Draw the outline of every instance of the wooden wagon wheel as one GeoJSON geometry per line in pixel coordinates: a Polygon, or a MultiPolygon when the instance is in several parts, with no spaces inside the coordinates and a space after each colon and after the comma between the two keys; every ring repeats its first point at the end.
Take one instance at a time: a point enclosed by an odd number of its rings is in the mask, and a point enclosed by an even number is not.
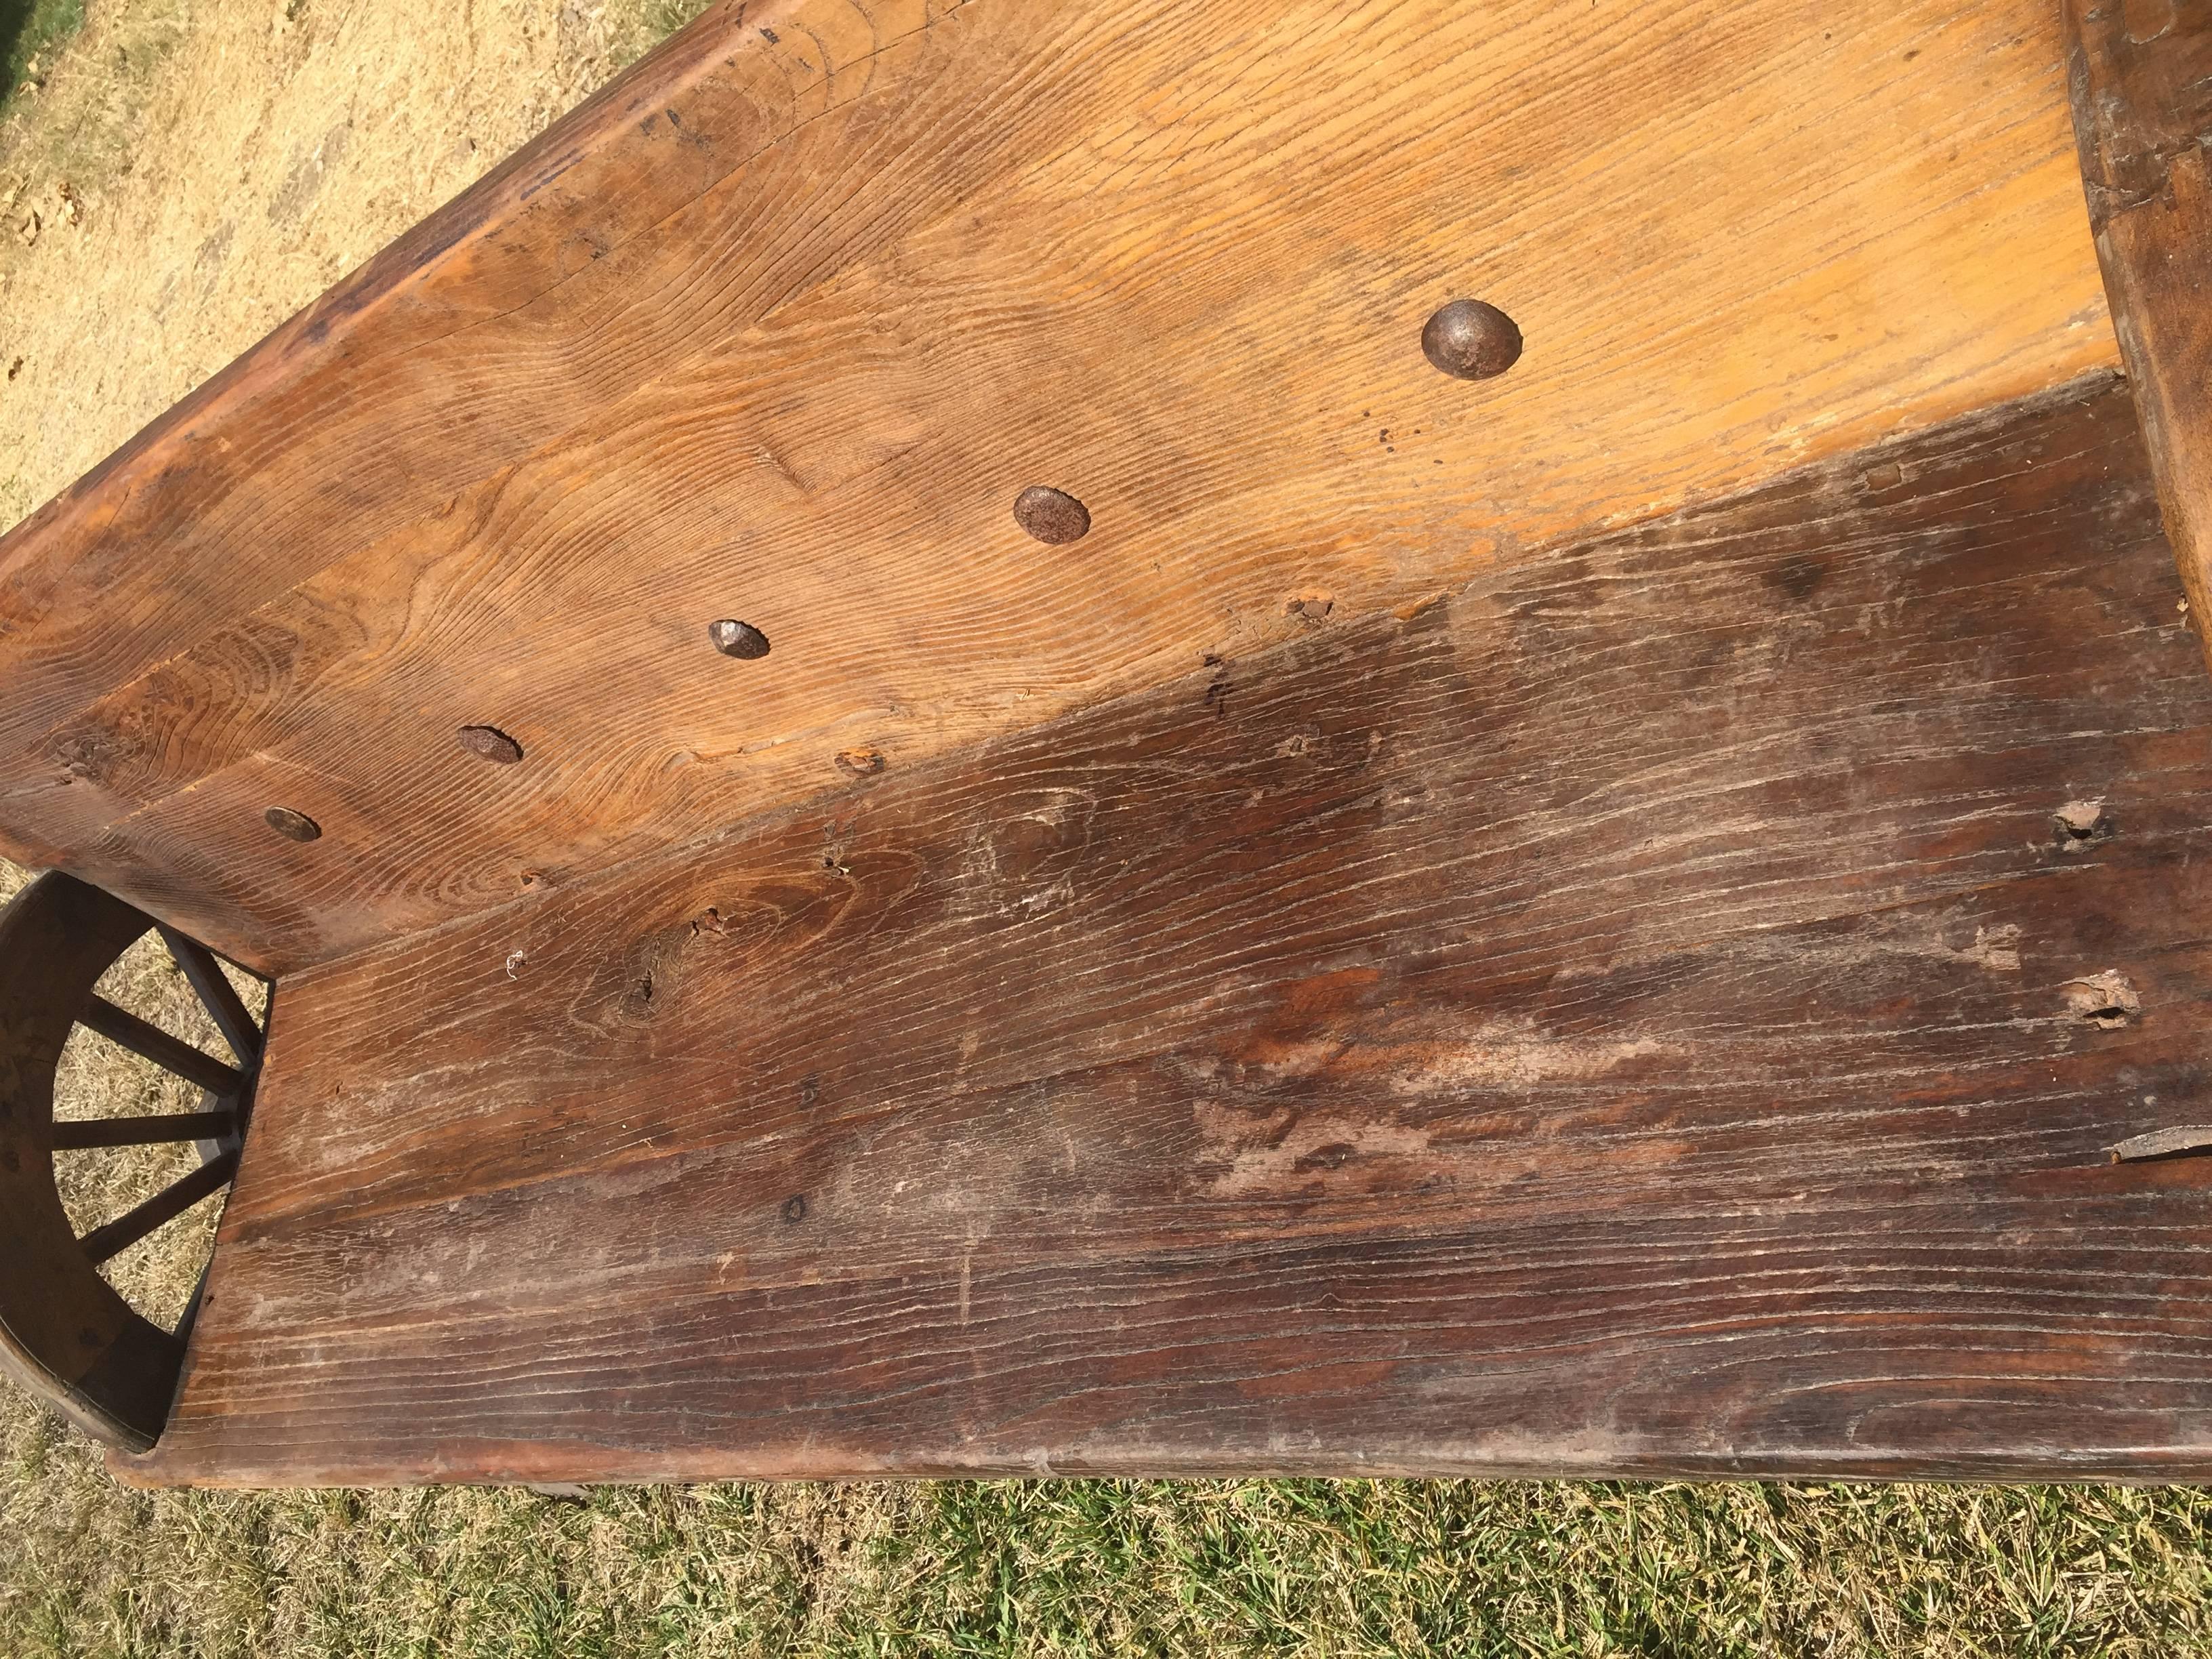
{"type": "Polygon", "coordinates": [[[209,951],[133,907],[58,872],[37,878],[0,913],[0,1363],[15,1379],[103,1442],[137,1450],[152,1446],[167,1419],[198,1295],[171,1332],[141,1316],[98,1273],[99,1266],[228,1186],[236,1164],[259,1066],[264,1034],[209,951]],[[199,1111],[58,1122],[53,1117],[55,1072],[72,1028],[80,1024],[205,1091],[199,1111]],[[122,1215],[78,1237],[66,1215],[54,1180],[53,1155],[58,1152],[189,1141],[199,1145],[202,1165],[122,1215]],[[240,1062],[228,1065],[99,996],[94,988],[108,967],[149,929],[156,928],[240,1062]]]}

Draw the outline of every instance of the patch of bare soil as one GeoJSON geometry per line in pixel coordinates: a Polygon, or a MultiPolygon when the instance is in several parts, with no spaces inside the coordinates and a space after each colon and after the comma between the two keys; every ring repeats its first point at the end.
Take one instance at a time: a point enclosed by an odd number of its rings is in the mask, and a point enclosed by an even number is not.
{"type": "Polygon", "coordinates": [[[281,321],[502,158],[697,10],[704,0],[459,0],[459,4],[408,5],[385,0],[94,0],[84,28],[55,61],[42,88],[13,99],[0,137],[0,527],[15,524],[281,321]]]}

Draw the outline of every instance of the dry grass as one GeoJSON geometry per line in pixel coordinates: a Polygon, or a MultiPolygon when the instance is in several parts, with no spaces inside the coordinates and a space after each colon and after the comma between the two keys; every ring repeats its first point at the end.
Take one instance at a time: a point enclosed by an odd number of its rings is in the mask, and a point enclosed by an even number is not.
{"type": "MultiPolygon", "coordinates": [[[[1035,1483],[599,1491],[580,1504],[507,1491],[143,1495],[113,1485],[90,1447],[0,1386],[0,1655],[597,1655],[1134,1653],[2166,1656],[2212,1650],[2207,1499],[2191,1491],[1365,1482],[1035,1483]]],[[[42,90],[0,120],[0,191],[46,215],[38,241],[0,240],[0,372],[24,362],[0,387],[0,524],[13,520],[689,14],[698,0],[473,0],[455,12],[349,0],[101,0],[42,90]],[[64,180],[82,205],[75,226],[52,211],[64,180]]],[[[61,1108],[73,1114],[190,1106],[142,1063],[82,1034],[68,1054],[61,1108]]],[[[181,1308],[210,1237],[204,1211],[118,1261],[114,1280],[149,1312],[181,1308]]],[[[179,1152],[71,1155],[60,1174],[81,1224],[115,1213],[190,1158],[179,1152]]],[[[152,945],[118,963],[109,994],[219,1050],[180,977],[152,945]]]]}
{"type": "Polygon", "coordinates": [[[703,0],[478,0],[430,9],[373,0],[98,0],[35,95],[12,100],[0,122],[0,201],[8,204],[0,245],[0,527],[12,523],[81,474],[243,349],[575,103],[703,4],[703,0]]]}

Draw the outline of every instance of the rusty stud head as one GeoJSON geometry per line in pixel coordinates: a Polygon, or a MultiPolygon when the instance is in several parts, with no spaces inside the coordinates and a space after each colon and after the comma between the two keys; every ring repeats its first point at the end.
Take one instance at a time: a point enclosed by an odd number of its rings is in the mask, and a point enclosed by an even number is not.
{"type": "Polygon", "coordinates": [[[760,629],[741,621],[725,618],[711,623],[708,630],[711,642],[719,652],[733,659],[756,659],[768,654],[770,648],[769,639],[760,629]]]}
{"type": "Polygon", "coordinates": [[[1422,349],[1431,364],[1443,373],[1462,380],[1480,380],[1493,377],[1510,368],[1522,355],[1524,340],[1514,320],[1495,307],[1479,301],[1455,300],[1442,307],[1430,318],[1422,332],[1422,349]]]}
{"type": "Polygon", "coordinates": [[[322,833],[320,827],[314,820],[295,810],[281,806],[270,806],[262,814],[265,823],[281,836],[300,843],[311,842],[319,838],[322,833]]]}
{"type": "Polygon", "coordinates": [[[1035,539],[1048,544],[1066,544],[1080,539],[1091,528],[1090,514],[1080,501],[1063,491],[1048,486],[1032,485],[1022,490],[1014,502],[1013,514],[1018,525],[1035,539]]]}
{"type": "Polygon", "coordinates": [[[488,726],[470,726],[460,728],[457,735],[460,745],[469,752],[492,763],[506,765],[517,764],[523,757],[523,749],[514,738],[497,728],[488,726]]]}

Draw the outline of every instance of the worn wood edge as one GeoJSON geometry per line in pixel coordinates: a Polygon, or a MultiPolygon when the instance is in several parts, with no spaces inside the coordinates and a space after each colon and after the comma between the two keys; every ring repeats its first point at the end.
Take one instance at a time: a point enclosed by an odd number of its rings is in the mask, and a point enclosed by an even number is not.
{"type": "Polygon", "coordinates": [[[2212,1484],[2212,1445],[2178,1452],[2167,1447],[2053,1461],[2039,1454],[1967,1455],[1921,1461],[1879,1453],[1795,1457],[1769,1455],[1615,1453],[1576,1437],[1547,1446],[1522,1437],[1501,1437],[1495,1448],[1478,1441],[1442,1449],[1426,1443],[1379,1449],[1352,1462],[1332,1454],[1194,1456],[1182,1448],[1118,1450],[1112,1456],[962,1462],[905,1458],[851,1461],[829,1474],[806,1468],[800,1447],[662,1462],[592,1455],[599,1449],[580,1445],[574,1461],[554,1461],[542,1442],[488,1446],[470,1472],[455,1477],[392,1462],[286,1474],[282,1482],[207,1472],[176,1474],[154,1455],[108,1449],[105,1466],[118,1481],[138,1490],[267,1491],[276,1486],[299,1490],[532,1487],[549,1483],[678,1487],[726,1481],[817,1485],[845,1481],[915,1482],[951,1480],[1454,1479],[1595,1481],[1658,1480],[1705,1483],[1805,1480],[1905,1484],[1933,1481],[2001,1485],[2111,1485],[2142,1488],[2212,1484]],[[480,1472],[503,1458],[512,1460],[499,1474],[480,1472]]]}
{"type": "Polygon", "coordinates": [[[2114,1163],[2156,1160],[2202,1152],[2212,1147],[2212,1125],[2181,1125],[2121,1139],[2108,1150],[2114,1163]]]}
{"type": "Polygon", "coordinates": [[[2164,517],[2197,633],[2212,663],[2212,9],[2199,0],[2157,0],[2140,7],[2113,0],[2063,0],[2069,97],[2093,233],[2122,356],[2133,388],[2164,517]]]}

